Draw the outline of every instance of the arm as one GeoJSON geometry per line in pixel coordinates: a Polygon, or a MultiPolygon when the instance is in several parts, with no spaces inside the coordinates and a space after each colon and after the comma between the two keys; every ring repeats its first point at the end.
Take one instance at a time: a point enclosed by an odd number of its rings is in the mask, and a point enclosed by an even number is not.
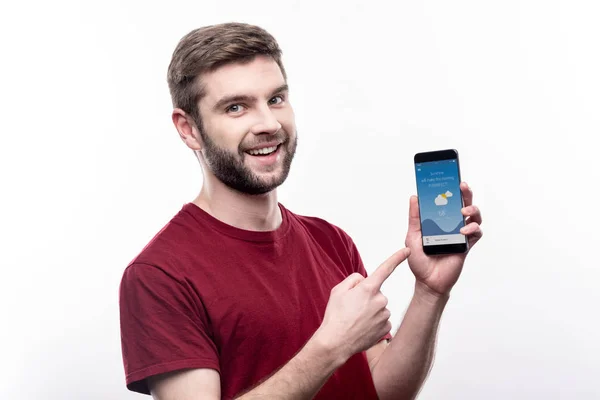
{"type": "MultiPolygon", "coordinates": [[[[312,399],[336,369],[345,363],[348,357],[336,348],[329,345],[318,329],[315,334],[295,356],[279,370],[254,388],[238,396],[234,399],[245,400],[273,398],[290,399],[312,399]]],[[[152,396],[156,400],[191,400],[204,399],[217,400],[221,398],[220,381],[218,372],[211,369],[196,369],[166,374],[149,379],[149,384],[152,396]]]]}
{"type": "Polygon", "coordinates": [[[415,288],[415,293],[399,329],[393,339],[377,359],[372,367],[373,379],[380,399],[414,399],[420,390],[430,370],[433,361],[436,336],[441,316],[449,296],[441,296],[432,292],[417,281],[415,288]]]}
{"type": "Polygon", "coordinates": [[[272,398],[291,399],[312,399],[317,393],[336,369],[343,365],[349,357],[341,352],[339,347],[329,346],[318,330],[315,334],[299,352],[292,359],[273,375],[253,389],[235,399],[246,400],[272,398]]]}
{"type": "MultiPolygon", "coordinates": [[[[271,376],[247,392],[237,396],[238,400],[269,399],[312,399],[336,369],[343,365],[354,354],[372,348],[374,344],[390,330],[389,311],[385,308],[387,301],[380,292],[381,285],[393,271],[411,252],[403,248],[390,257],[369,277],[365,278],[357,273],[351,275],[332,289],[321,325],[300,351],[287,363],[271,376]]],[[[156,400],[192,400],[205,399],[216,400],[220,398],[220,390],[218,372],[204,369],[178,372],[149,379],[150,391],[156,400]]]]}
{"type": "MultiPolygon", "coordinates": [[[[410,199],[408,231],[405,244],[411,249],[408,264],[416,279],[415,292],[400,328],[391,342],[379,356],[375,356],[372,368],[373,379],[380,399],[415,399],[427,376],[432,364],[436,336],[440,319],[449,297],[449,293],[461,274],[467,253],[451,254],[434,257],[427,256],[423,251],[421,230],[419,216],[418,198],[413,195],[410,199]]],[[[464,181],[460,186],[465,206],[461,211],[466,218],[466,226],[461,229],[461,234],[465,235],[471,250],[482,236],[480,225],[483,221],[478,207],[472,205],[473,193],[464,181]]]]}

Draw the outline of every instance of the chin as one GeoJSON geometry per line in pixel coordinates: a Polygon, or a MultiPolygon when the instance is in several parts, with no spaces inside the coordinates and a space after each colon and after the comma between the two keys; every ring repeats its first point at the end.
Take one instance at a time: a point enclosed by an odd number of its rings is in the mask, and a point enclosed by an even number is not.
{"type": "Polygon", "coordinates": [[[269,186],[274,185],[275,187],[279,186],[284,183],[287,178],[287,174],[279,168],[277,170],[269,173],[260,173],[255,175],[261,183],[265,185],[265,186],[269,186]]]}
{"type": "Polygon", "coordinates": [[[271,187],[274,189],[284,183],[285,179],[286,178],[281,175],[283,174],[276,174],[278,175],[267,176],[269,177],[262,176],[258,179],[261,184],[267,187],[271,187]]]}

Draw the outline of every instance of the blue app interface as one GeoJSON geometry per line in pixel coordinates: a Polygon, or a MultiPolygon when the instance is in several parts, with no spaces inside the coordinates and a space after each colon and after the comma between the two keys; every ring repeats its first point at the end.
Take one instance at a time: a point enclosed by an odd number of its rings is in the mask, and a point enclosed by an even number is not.
{"type": "Polygon", "coordinates": [[[459,232],[464,225],[464,220],[461,212],[462,204],[457,159],[448,160],[434,161],[415,164],[422,232],[424,246],[465,243],[466,237],[459,232]]]}

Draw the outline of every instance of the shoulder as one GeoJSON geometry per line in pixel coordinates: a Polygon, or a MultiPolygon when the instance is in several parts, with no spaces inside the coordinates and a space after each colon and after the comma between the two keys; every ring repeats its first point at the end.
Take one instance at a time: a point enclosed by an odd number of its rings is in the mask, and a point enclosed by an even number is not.
{"type": "Polygon", "coordinates": [[[301,215],[293,213],[288,210],[290,217],[307,235],[311,237],[313,243],[326,253],[333,259],[338,261],[341,265],[345,266],[347,273],[358,272],[366,276],[363,264],[355,242],[347,231],[338,225],[320,217],[301,215]]]}
{"type": "Polygon", "coordinates": [[[198,222],[189,211],[189,204],[186,204],[174,215],[156,232],[153,235],[128,263],[127,266],[141,265],[138,269],[148,269],[149,266],[159,267],[163,269],[172,269],[179,264],[178,260],[185,259],[187,254],[194,248],[194,243],[198,243],[198,237],[206,236],[204,231],[199,228],[200,224],[198,222]]]}
{"type": "Polygon", "coordinates": [[[329,242],[333,244],[342,245],[349,250],[354,246],[353,240],[346,230],[345,230],[340,226],[326,219],[321,217],[298,214],[284,208],[293,221],[304,229],[305,229],[308,234],[312,236],[320,242],[329,242]]]}

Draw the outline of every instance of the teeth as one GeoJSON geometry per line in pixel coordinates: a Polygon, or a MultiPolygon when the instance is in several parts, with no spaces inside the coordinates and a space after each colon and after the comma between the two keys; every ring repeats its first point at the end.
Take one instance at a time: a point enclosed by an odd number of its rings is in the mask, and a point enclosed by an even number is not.
{"type": "Polygon", "coordinates": [[[252,150],[248,151],[249,154],[254,155],[263,155],[268,154],[274,152],[277,148],[277,146],[271,146],[273,147],[264,148],[256,150],[252,150]]]}

